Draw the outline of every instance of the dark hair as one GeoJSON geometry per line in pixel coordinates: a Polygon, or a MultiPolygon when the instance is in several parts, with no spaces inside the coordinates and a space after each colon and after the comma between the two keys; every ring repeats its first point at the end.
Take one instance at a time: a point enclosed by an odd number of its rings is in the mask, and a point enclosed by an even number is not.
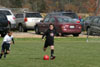
{"type": "Polygon", "coordinates": [[[8,29],[7,33],[11,33],[13,31],[9,31],[8,29]]]}
{"type": "Polygon", "coordinates": [[[50,23],[49,26],[50,28],[50,25],[53,25],[54,28],[54,24],[50,23]]]}

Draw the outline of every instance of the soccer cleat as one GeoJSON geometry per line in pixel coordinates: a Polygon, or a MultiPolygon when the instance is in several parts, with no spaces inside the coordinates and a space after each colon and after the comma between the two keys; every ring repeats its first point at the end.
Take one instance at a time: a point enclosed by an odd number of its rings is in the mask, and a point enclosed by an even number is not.
{"type": "Polygon", "coordinates": [[[46,48],[43,48],[43,51],[46,51],[46,48]]]}
{"type": "Polygon", "coordinates": [[[53,56],[52,55],[51,60],[53,60],[57,57],[53,56]]]}

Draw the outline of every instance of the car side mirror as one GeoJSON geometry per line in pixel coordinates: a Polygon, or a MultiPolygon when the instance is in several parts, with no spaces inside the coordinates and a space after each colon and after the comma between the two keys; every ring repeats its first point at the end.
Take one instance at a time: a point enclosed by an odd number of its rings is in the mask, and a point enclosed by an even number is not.
{"type": "Polygon", "coordinates": [[[43,23],[43,20],[39,21],[43,23]]]}

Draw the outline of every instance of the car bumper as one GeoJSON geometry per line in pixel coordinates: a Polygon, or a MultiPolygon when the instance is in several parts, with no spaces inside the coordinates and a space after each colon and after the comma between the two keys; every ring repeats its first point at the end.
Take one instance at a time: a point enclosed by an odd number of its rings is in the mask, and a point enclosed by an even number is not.
{"type": "Polygon", "coordinates": [[[82,30],[80,29],[66,29],[61,31],[63,32],[61,33],[72,34],[77,34],[81,33],[82,30]]]}

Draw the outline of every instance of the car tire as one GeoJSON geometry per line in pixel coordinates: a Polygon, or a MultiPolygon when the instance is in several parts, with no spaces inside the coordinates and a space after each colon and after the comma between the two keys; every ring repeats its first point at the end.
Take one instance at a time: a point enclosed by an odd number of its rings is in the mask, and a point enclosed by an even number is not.
{"type": "Polygon", "coordinates": [[[40,34],[38,26],[35,27],[35,32],[36,34],[40,34]]]}
{"type": "Polygon", "coordinates": [[[19,25],[18,28],[19,33],[20,32],[24,32],[24,29],[22,25],[19,25]]]}
{"type": "Polygon", "coordinates": [[[7,34],[3,33],[2,32],[1,37],[3,37],[7,34]]]}
{"type": "Polygon", "coordinates": [[[24,29],[24,32],[27,32],[27,29],[24,29]]]}
{"type": "Polygon", "coordinates": [[[80,35],[78,34],[73,34],[74,37],[78,37],[80,35]]]}

